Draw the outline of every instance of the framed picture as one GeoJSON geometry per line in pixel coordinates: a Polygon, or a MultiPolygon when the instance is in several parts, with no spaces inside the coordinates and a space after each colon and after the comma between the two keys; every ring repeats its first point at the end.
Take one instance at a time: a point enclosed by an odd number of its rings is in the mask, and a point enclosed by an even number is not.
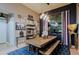
{"type": "Polygon", "coordinates": [[[18,22],[16,22],[16,30],[21,30],[21,24],[18,22]]]}
{"type": "Polygon", "coordinates": [[[23,30],[26,30],[26,26],[24,26],[20,28],[23,30]]]}

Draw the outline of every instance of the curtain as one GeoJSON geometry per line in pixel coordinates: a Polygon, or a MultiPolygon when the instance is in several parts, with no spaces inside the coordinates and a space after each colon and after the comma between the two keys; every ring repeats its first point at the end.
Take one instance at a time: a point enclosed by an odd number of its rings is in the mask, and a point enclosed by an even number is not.
{"type": "Polygon", "coordinates": [[[70,22],[70,18],[69,15],[70,17],[69,13],[70,15],[69,10],[67,10],[62,12],[61,13],[62,26],[62,41],[64,45],[68,45],[69,40],[68,35],[68,31],[67,27],[70,22]]]}

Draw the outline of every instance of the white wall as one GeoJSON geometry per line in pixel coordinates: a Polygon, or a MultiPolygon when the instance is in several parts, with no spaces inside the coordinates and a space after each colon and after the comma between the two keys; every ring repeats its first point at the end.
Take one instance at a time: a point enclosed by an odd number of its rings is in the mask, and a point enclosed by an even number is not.
{"type": "MultiPolygon", "coordinates": [[[[2,11],[8,13],[12,13],[18,15],[19,14],[23,16],[21,17],[27,17],[28,14],[33,15],[34,19],[34,20],[38,20],[39,18],[39,14],[35,12],[27,7],[26,7],[23,5],[19,3],[0,3],[0,11],[2,11]]],[[[17,20],[16,19],[16,21],[17,21],[17,20]]]]}
{"type": "MultiPolygon", "coordinates": [[[[39,21],[39,14],[35,12],[27,7],[26,7],[23,5],[19,3],[9,3],[11,4],[7,3],[0,3],[0,12],[10,13],[14,14],[15,17],[13,19],[13,17],[9,20],[8,25],[8,37],[9,39],[8,40],[11,45],[14,46],[16,45],[16,37],[17,33],[15,29],[15,22],[20,21],[18,18],[18,15],[21,15],[22,17],[23,18],[27,18],[27,14],[28,16],[29,14],[33,16],[35,18],[33,19],[37,21],[38,19],[39,21]]],[[[26,19],[26,20],[27,20],[28,19],[26,19]]]]}
{"type": "Polygon", "coordinates": [[[8,41],[10,44],[10,46],[16,46],[16,38],[15,33],[16,35],[15,30],[15,16],[13,16],[9,19],[8,26],[8,41]]]}

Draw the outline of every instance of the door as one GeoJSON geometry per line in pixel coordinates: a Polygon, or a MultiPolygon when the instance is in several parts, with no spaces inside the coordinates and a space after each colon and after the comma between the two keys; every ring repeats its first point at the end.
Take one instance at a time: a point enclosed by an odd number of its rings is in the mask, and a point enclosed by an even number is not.
{"type": "Polygon", "coordinates": [[[0,19],[0,43],[5,43],[7,40],[7,25],[6,20],[0,19]]]}

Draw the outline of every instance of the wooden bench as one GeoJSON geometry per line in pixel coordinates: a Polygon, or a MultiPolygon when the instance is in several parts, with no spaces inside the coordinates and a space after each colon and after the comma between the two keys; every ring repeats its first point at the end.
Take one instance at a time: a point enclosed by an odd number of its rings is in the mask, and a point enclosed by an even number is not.
{"type": "Polygon", "coordinates": [[[52,44],[48,47],[44,49],[40,49],[39,52],[44,55],[50,55],[58,45],[60,42],[60,40],[58,40],[53,44],[52,44]]]}

